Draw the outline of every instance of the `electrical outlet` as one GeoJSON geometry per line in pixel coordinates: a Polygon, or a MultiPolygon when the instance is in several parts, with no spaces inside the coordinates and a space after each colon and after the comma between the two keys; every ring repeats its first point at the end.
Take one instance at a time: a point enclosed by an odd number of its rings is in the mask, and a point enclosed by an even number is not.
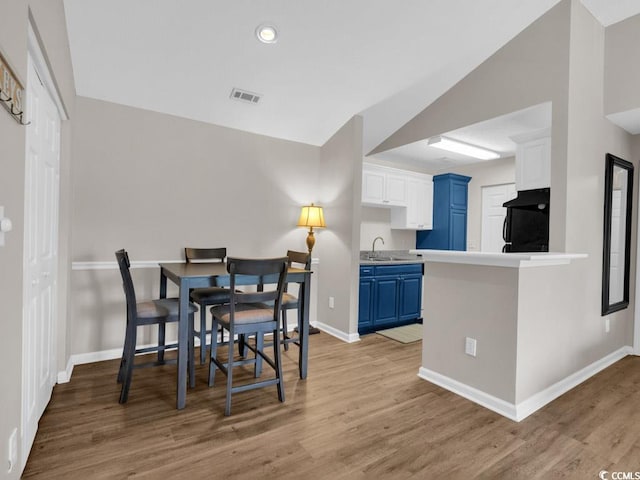
{"type": "Polygon", "coordinates": [[[475,338],[466,337],[465,342],[465,353],[471,356],[475,357],[476,355],[477,342],[475,338]]]}
{"type": "Polygon", "coordinates": [[[8,466],[7,473],[9,473],[17,466],[18,458],[17,432],[17,428],[14,428],[9,438],[8,447],[8,466]]]}
{"type": "Polygon", "coordinates": [[[611,319],[607,318],[605,320],[605,332],[608,333],[610,332],[610,320],[611,319]]]}
{"type": "Polygon", "coordinates": [[[334,297],[330,296],[329,299],[329,308],[333,309],[335,305],[334,297]]]}

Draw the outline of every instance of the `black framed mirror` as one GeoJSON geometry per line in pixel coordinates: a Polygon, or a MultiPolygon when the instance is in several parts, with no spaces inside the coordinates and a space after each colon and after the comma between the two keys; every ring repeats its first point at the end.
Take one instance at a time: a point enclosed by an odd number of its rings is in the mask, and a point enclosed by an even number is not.
{"type": "Polygon", "coordinates": [[[631,163],[611,154],[606,154],[604,213],[603,263],[602,292],[602,315],[606,315],[627,307],[629,302],[629,279],[630,265],[633,177],[634,168],[631,163]]]}

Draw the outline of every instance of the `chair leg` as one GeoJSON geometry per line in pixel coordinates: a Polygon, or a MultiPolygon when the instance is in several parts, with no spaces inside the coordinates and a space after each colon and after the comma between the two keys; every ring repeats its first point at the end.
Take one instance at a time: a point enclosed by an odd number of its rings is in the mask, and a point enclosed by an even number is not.
{"type": "MultiPolygon", "coordinates": [[[[207,347],[206,342],[206,310],[205,305],[201,304],[200,307],[200,329],[199,333],[200,345],[200,365],[204,364],[206,360],[207,347]]],[[[212,331],[212,337],[213,335],[213,329],[212,331]]],[[[213,343],[213,337],[212,340],[213,343]]]]}
{"type": "Polygon", "coordinates": [[[278,380],[277,387],[278,397],[280,402],[285,402],[285,395],[283,381],[280,344],[279,334],[277,326],[273,333],[274,339],[273,345],[274,347],[274,361],[276,368],[276,376],[278,380]]]}
{"type": "MultiPolygon", "coordinates": [[[[208,386],[211,387],[214,385],[216,365],[213,359],[217,358],[217,342],[212,340],[210,351],[209,377],[208,382],[208,386]]],[[[212,332],[218,330],[218,324],[214,319],[212,323],[212,332]]],[[[233,345],[231,343],[230,348],[233,349],[233,345]]]]}
{"type": "Polygon", "coordinates": [[[195,388],[195,352],[194,329],[194,317],[193,313],[189,314],[188,329],[188,364],[189,386],[191,388],[195,388]]]}
{"type": "MultiPolygon", "coordinates": [[[[158,346],[165,346],[165,339],[166,323],[162,322],[158,324],[158,346]]],[[[164,349],[159,349],[157,355],[159,364],[164,364],[164,349]]]]}
{"type": "Polygon", "coordinates": [[[256,335],[256,350],[255,357],[254,374],[255,378],[260,378],[262,371],[262,357],[256,352],[262,352],[264,348],[264,333],[258,332],[256,335]]]}
{"type": "Polygon", "coordinates": [[[287,341],[289,337],[288,338],[287,317],[287,311],[285,310],[281,310],[282,322],[282,337],[284,341],[284,348],[286,352],[289,348],[289,345],[287,341]]]}
{"type": "Polygon", "coordinates": [[[238,337],[238,352],[240,356],[244,358],[247,354],[246,339],[245,334],[239,334],[238,337]]]}
{"type": "Polygon", "coordinates": [[[123,353],[123,371],[121,392],[120,394],[119,403],[123,404],[127,402],[132,376],[135,353],[136,345],[136,327],[129,324],[125,339],[125,343],[126,347],[123,353]]]}
{"type": "Polygon", "coordinates": [[[122,355],[118,373],[117,378],[117,383],[122,383],[125,373],[126,363],[127,365],[126,359],[128,354],[129,344],[130,339],[129,338],[130,335],[128,333],[129,327],[127,324],[124,342],[122,355]]]}
{"type": "Polygon", "coordinates": [[[233,362],[234,358],[233,347],[233,335],[231,331],[229,331],[229,341],[227,371],[227,373],[225,411],[224,416],[230,416],[231,412],[231,402],[232,388],[233,362]]]}

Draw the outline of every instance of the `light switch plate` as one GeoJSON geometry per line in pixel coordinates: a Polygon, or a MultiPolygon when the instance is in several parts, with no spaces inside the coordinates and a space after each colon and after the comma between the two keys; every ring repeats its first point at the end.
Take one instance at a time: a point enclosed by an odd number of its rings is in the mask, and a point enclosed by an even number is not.
{"type": "MultiPolygon", "coordinates": [[[[4,232],[0,231],[0,246],[4,246],[5,244],[5,236],[4,232]]],[[[0,206],[0,219],[1,221],[4,217],[4,206],[0,206]]]]}
{"type": "Polygon", "coordinates": [[[475,338],[466,337],[465,340],[465,353],[471,356],[475,357],[476,355],[477,342],[475,338]]]}

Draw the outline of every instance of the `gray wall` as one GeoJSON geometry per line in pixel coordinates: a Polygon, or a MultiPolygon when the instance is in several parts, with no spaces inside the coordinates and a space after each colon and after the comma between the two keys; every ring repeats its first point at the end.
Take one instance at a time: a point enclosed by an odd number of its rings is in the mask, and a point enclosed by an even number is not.
{"type": "MultiPolygon", "coordinates": [[[[632,343],[635,280],[635,251],[637,223],[637,207],[633,213],[631,302],[628,308],[608,316],[611,322],[611,333],[604,334],[604,320],[600,314],[602,258],[604,178],[605,154],[610,152],[636,163],[638,142],[633,137],[607,120],[603,112],[605,30],[590,14],[579,0],[564,0],[551,10],[388,140],[381,148],[396,146],[402,141],[412,141],[444,131],[513,110],[552,99],[551,250],[589,254],[588,259],[577,261],[562,275],[543,269],[523,277],[530,289],[539,288],[542,295],[554,288],[565,292],[564,297],[570,303],[548,309],[533,300],[522,305],[522,314],[528,317],[528,332],[518,340],[528,345],[523,350],[523,356],[542,357],[541,352],[549,352],[548,373],[543,376],[533,374],[533,365],[518,378],[518,401],[632,343]]],[[[455,352],[440,360],[442,364],[456,365],[455,352]]],[[[465,377],[468,373],[461,367],[452,378],[465,377]]],[[[486,282],[503,281],[498,272],[486,282]]],[[[637,198],[638,185],[633,187],[637,198]]]]}
{"type": "Polygon", "coordinates": [[[316,245],[317,252],[321,259],[318,289],[318,321],[339,331],[342,338],[347,339],[344,334],[357,334],[359,274],[360,214],[362,172],[362,117],[356,116],[344,125],[321,149],[321,156],[319,181],[322,189],[321,202],[325,207],[325,219],[329,228],[318,237],[316,245]],[[335,297],[335,307],[331,310],[328,305],[329,297],[335,297]]]}
{"type": "MultiPolygon", "coordinates": [[[[177,260],[182,258],[184,246],[226,246],[231,256],[281,256],[289,249],[306,251],[306,231],[296,226],[301,205],[318,200],[321,192],[317,181],[321,148],[258,135],[96,100],[78,97],[76,113],[77,124],[74,136],[74,163],[73,258],[75,262],[114,261],[114,251],[125,247],[133,260],[177,260]]],[[[118,270],[74,270],[72,278],[71,325],[70,333],[73,355],[121,347],[124,328],[124,300],[118,270]]],[[[157,295],[159,270],[153,269],[137,273],[139,297],[157,295]]]]}
{"type": "Polygon", "coordinates": [[[384,151],[406,144],[552,100],[551,202],[552,203],[550,247],[556,251],[565,251],[565,245],[567,126],[567,89],[569,78],[569,22],[572,0],[563,0],[523,31],[476,69],[376,148],[373,153],[384,151]]]}
{"type": "MultiPolygon", "coordinates": [[[[609,353],[622,345],[631,345],[633,339],[611,336],[603,337],[604,321],[600,314],[603,230],[604,165],[606,153],[612,153],[633,162],[637,166],[637,160],[632,154],[632,136],[604,118],[603,104],[604,86],[604,58],[605,30],[593,18],[580,2],[575,2],[571,19],[571,67],[569,88],[567,178],[567,203],[566,243],[567,251],[588,253],[590,257],[583,262],[577,262],[577,278],[581,278],[581,287],[569,321],[575,331],[584,332],[574,348],[582,353],[589,352],[582,361],[593,361],[604,353],[609,353]]],[[[637,207],[633,213],[632,240],[632,270],[630,291],[631,301],[628,309],[609,315],[613,330],[629,331],[633,322],[635,281],[635,261],[637,213],[637,207]]],[[[634,186],[636,198],[638,187],[637,182],[634,186]]]]}
{"type": "MultiPolygon", "coordinates": [[[[13,220],[14,230],[6,236],[6,245],[0,248],[0,315],[3,331],[3,347],[0,351],[0,383],[3,388],[0,406],[0,452],[8,452],[7,441],[12,430],[20,427],[21,403],[22,308],[24,209],[25,128],[18,125],[2,108],[0,114],[0,163],[2,170],[0,177],[0,205],[5,206],[5,214],[13,220]]],[[[75,97],[62,0],[7,0],[2,2],[2,13],[0,17],[0,47],[22,81],[26,83],[27,63],[27,29],[30,10],[43,42],[44,49],[68,112],[73,119],[75,97]]],[[[61,191],[59,244],[60,254],[58,288],[60,309],[58,323],[59,340],[58,345],[58,369],[64,369],[67,353],[65,336],[66,330],[66,306],[68,274],[69,230],[69,193],[71,152],[70,143],[72,122],[65,122],[62,126],[61,161],[61,191]]],[[[7,478],[18,478],[18,471],[16,467],[7,478]]],[[[6,464],[3,460],[3,473],[6,464]]]]}
{"type": "Polygon", "coordinates": [[[640,65],[640,50],[638,46],[640,42],[640,14],[612,25],[606,29],[605,42],[605,65],[604,78],[605,84],[604,109],[606,115],[640,108],[640,65]]]}
{"type": "Polygon", "coordinates": [[[511,403],[515,403],[515,394],[518,323],[518,269],[426,262],[425,267],[424,298],[424,332],[422,350],[422,366],[428,369],[511,403]],[[477,357],[465,355],[465,337],[475,338],[477,342],[477,357]]]}

